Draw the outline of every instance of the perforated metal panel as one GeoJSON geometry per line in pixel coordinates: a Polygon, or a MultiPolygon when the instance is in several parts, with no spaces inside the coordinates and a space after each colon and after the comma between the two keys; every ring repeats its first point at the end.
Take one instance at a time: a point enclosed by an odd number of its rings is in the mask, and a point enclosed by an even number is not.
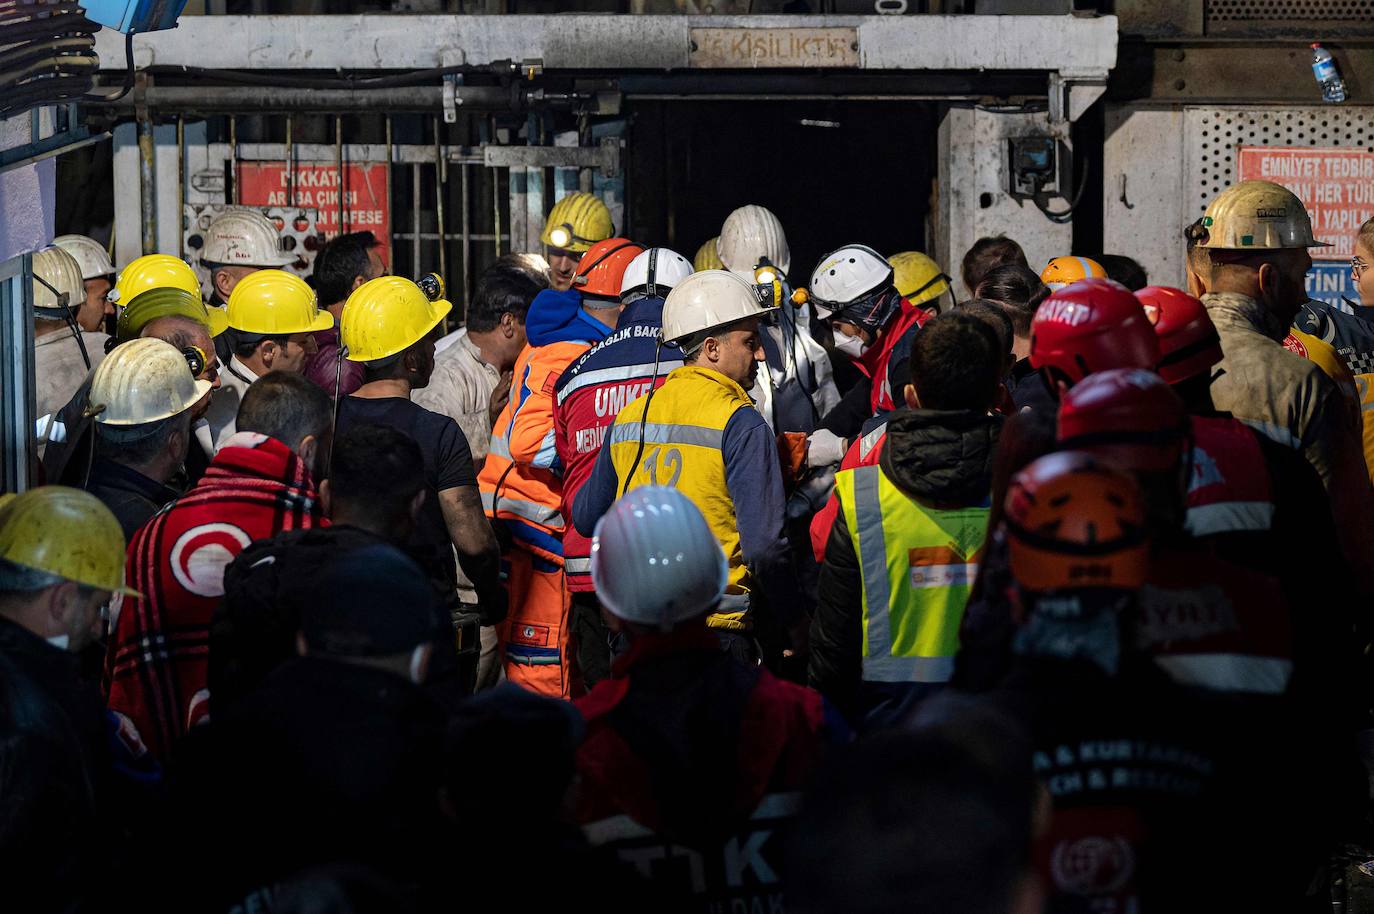
{"type": "Polygon", "coordinates": [[[1210,21],[1316,21],[1343,20],[1366,21],[1374,14],[1374,0],[1207,0],[1207,16],[1210,21]]]}
{"type": "Polygon", "coordinates": [[[1190,220],[1203,213],[1209,201],[1234,182],[1237,150],[1240,146],[1338,146],[1374,150],[1374,107],[1343,107],[1330,106],[1292,108],[1192,107],[1185,109],[1185,152],[1186,166],[1184,190],[1188,200],[1185,212],[1190,220]]]}

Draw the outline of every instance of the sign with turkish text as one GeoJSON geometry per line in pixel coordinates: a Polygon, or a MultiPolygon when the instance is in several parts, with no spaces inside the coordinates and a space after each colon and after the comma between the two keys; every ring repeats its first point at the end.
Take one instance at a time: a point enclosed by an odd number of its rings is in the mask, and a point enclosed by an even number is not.
{"type": "Polygon", "coordinates": [[[390,202],[385,163],[351,162],[344,165],[342,173],[331,163],[297,163],[290,176],[284,161],[243,162],[239,164],[240,201],[247,206],[292,206],[317,209],[318,215],[317,228],[330,238],[342,233],[371,230],[384,245],[379,250],[385,262],[390,260],[390,202]],[[340,209],[344,223],[340,226],[340,209]]]}
{"type": "Polygon", "coordinates": [[[1354,291],[1350,267],[1347,262],[1315,261],[1306,278],[1307,293],[1310,298],[1342,308],[1342,298],[1358,301],[1358,294],[1354,291]]]}
{"type": "Polygon", "coordinates": [[[860,61],[857,29],[852,27],[837,28],[690,28],[691,48],[688,65],[699,68],[776,68],[857,67],[860,61]]]}
{"type": "Polygon", "coordinates": [[[1374,150],[1358,148],[1243,146],[1239,149],[1238,180],[1262,179],[1283,185],[1293,191],[1303,203],[1311,216],[1313,232],[1317,240],[1330,243],[1332,247],[1310,249],[1314,260],[1347,261],[1354,255],[1354,240],[1361,224],[1374,215],[1374,150]]]}

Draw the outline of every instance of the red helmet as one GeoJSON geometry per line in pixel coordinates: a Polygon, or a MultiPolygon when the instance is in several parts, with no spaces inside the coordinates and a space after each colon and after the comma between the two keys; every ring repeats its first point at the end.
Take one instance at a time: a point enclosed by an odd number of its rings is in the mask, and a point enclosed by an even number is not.
{"type": "Polygon", "coordinates": [[[1160,471],[1178,466],[1188,444],[1189,423],[1183,402],[1157,374],[1141,369],[1114,369],[1093,374],[1074,387],[1062,398],[1058,420],[1057,440],[1062,447],[1085,451],[1110,460],[1125,469],[1136,471],[1160,471]]]}
{"type": "Polygon", "coordinates": [[[1010,483],[1004,512],[1010,564],[1016,583],[1027,592],[1085,588],[1135,589],[1145,584],[1148,562],[1145,507],[1135,479],[1088,454],[1071,450],[1048,454],[1025,467],[1010,483]]]}
{"type": "Polygon", "coordinates": [[[1166,382],[1173,385],[1205,373],[1222,360],[1223,354],[1219,336],[1204,306],[1199,299],[1179,289],[1159,286],[1149,286],[1134,293],[1152,324],[1159,342],[1160,356],[1157,372],[1166,382]]]}
{"type": "Polygon", "coordinates": [[[1072,384],[1095,372],[1117,368],[1154,368],[1159,358],[1159,343],[1140,303],[1127,288],[1109,279],[1092,278],[1073,283],[1049,296],[1037,309],[1031,324],[1031,365],[1047,374],[1051,390],[1055,390],[1055,382],[1062,380],[1072,384]]]}
{"type": "Polygon", "coordinates": [[[632,260],[645,250],[641,245],[624,238],[615,237],[596,242],[580,258],[572,284],[583,296],[606,300],[610,304],[618,304],[623,275],[632,260]]]}

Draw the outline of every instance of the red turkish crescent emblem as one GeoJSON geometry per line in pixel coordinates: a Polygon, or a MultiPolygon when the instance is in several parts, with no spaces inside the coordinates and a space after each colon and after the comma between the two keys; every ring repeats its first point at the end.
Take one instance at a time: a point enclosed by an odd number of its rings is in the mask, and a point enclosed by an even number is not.
{"type": "Polygon", "coordinates": [[[251,537],[239,527],[226,523],[211,523],[197,526],[185,531],[176,541],[171,552],[170,561],[173,574],[178,583],[189,592],[203,597],[216,597],[224,595],[223,578],[225,568],[251,541],[251,537]]]}
{"type": "Polygon", "coordinates": [[[1305,358],[1307,354],[1306,348],[1300,340],[1290,333],[1283,341],[1283,345],[1288,351],[1293,352],[1305,358]]]}

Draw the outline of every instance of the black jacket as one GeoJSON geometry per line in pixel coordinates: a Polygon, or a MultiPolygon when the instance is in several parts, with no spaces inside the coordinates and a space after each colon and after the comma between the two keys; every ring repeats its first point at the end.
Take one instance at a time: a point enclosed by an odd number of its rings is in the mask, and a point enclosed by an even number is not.
{"type": "Polygon", "coordinates": [[[169,850],[163,873],[186,880],[190,898],[234,900],[253,888],[312,866],[349,862],[364,865],[404,884],[413,884],[435,865],[430,856],[440,827],[438,794],[441,778],[444,713],[423,689],[391,673],[332,659],[303,657],[278,668],[254,691],[226,709],[217,709],[209,723],[190,732],[174,757],[170,787],[175,820],[165,832],[170,836],[214,835],[215,852],[207,855],[200,841],[169,850]]]}
{"type": "Polygon", "coordinates": [[[109,508],[119,522],[127,542],[133,534],[164,506],[179,497],[181,493],[130,468],[98,456],[92,465],[86,489],[109,508]]]}
{"type": "Polygon", "coordinates": [[[1007,386],[1017,411],[1043,412],[1050,415],[1056,415],[1058,408],[1058,403],[1047,387],[1041,375],[1032,366],[1028,357],[1019,360],[1013,365],[1007,386]]]}
{"type": "Polygon", "coordinates": [[[97,691],[79,679],[77,656],[50,644],[17,624],[0,618],[0,875],[11,903],[30,911],[71,910],[100,890],[112,848],[101,822],[101,799],[107,793],[111,766],[105,735],[105,709],[97,691]]]}
{"type": "MultiPolygon", "coordinates": [[[[885,477],[913,499],[924,504],[951,507],[983,504],[989,498],[992,462],[1002,421],[1001,417],[968,411],[901,410],[891,413],[879,466],[885,477]]],[[[856,724],[863,718],[885,717],[914,696],[912,689],[886,689],[876,683],[862,683],[862,577],[850,534],[850,522],[842,508],[836,515],[820,577],[817,610],[811,627],[810,684],[828,697],[856,724]]]]}

